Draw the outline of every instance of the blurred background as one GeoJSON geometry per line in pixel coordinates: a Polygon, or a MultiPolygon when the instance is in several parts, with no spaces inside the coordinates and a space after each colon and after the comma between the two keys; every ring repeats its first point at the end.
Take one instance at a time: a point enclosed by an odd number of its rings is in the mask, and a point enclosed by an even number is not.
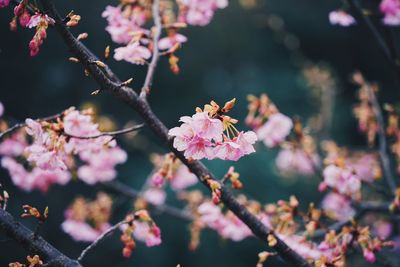
{"type": "MultiPolygon", "coordinates": [[[[334,104],[333,119],[330,135],[340,145],[356,147],[365,145],[365,140],[357,131],[356,121],[352,116],[352,107],[356,100],[356,88],[349,83],[349,75],[356,70],[361,70],[367,79],[379,82],[381,86],[380,98],[382,102],[396,102],[400,93],[399,86],[376,42],[362,25],[345,28],[329,25],[328,12],[341,7],[341,1],[302,0],[233,0],[226,9],[217,11],[211,23],[205,27],[189,27],[182,32],[189,40],[179,52],[181,72],[178,76],[171,73],[166,59],[162,58],[156,73],[154,85],[149,100],[155,112],[169,128],[177,125],[180,116],[193,114],[195,108],[215,99],[219,104],[236,97],[238,103],[231,115],[243,121],[247,113],[247,94],[267,93],[283,113],[292,116],[298,115],[305,121],[320,110],[319,102],[308,86],[302,74],[306,64],[318,64],[330,71],[335,79],[335,97],[331,99],[334,104]]],[[[82,67],[67,61],[70,54],[58,35],[51,29],[38,57],[30,58],[28,44],[33,34],[32,30],[9,31],[8,24],[12,17],[11,9],[0,9],[0,100],[6,108],[6,116],[17,122],[29,117],[34,118],[51,115],[71,106],[81,107],[89,102],[95,105],[100,113],[114,119],[118,129],[131,120],[141,122],[133,111],[105,93],[94,97],[89,94],[98,88],[93,80],[85,76],[82,67]]],[[[209,230],[203,231],[199,249],[191,253],[187,248],[190,237],[186,223],[164,214],[152,214],[162,230],[163,244],[150,249],[139,243],[131,258],[125,260],[121,255],[122,246],[118,233],[96,248],[85,260],[93,266],[175,266],[179,264],[184,267],[217,266],[256,266],[258,252],[265,250],[265,244],[253,237],[237,243],[220,239],[217,234],[209,230]]],[[[243,193],[264,203],[273,202],[294,195],[305,205],[310,202],[318,202],[322,196],[316,189],[319,181],[314,177],[282,177],[277,173],[274,161],[277,151],[270,150],[259,144],[256,149],[258,153],[243,158],[234,165],[245,185],[243,193]]],[[[50,243],[70,257],[77,257],[87,244],[75,242],[60,229],[64,210],[76,196],[94,197],[102,186],[90,187],[81,182],[72,182],[63,187],[53,185],[47,195],[39,192],[24,193],[15,187],[4,170],[0,170],[0,180],[10,194],[9,212],[16,216],[22,213],[21,205],[29,203],[39,208],[50,207],[50,217],[40,232],[50,243]]],[[[136,143],[120,141],[121,145],[129,154],[128,162],[119,167],[119,180],[138,190],[152,169],[149,153],[166,153],[165,147],[146,129],[139,133],[136,143]]],[[[100,16],[107,4],[117,5],[117,1],[71,1],[55,1],[61,13],[66,14],[72,9],[83,18],[75,33],[88,32],[90,37],[84,43],[97,54],[102,54],[108,44],[115,48],[105,30],[106,21],[100,16]]],[[[147,68],[110,60],[109,64],[122,79],[134,78],[133,87],[139,90],[147,68]]],[[[24,259],[27,253],[13,241],[2,241],[0,245],[0,266],[6,266],[10,262],[24,259]]],[[[232,163],[217,160],[205,162],[216,175],[222,176],[232,163]]],[[[131,206],[129,201],[116,209],[112,222],[120,221],[131,206]]],[[[278,259],[272,259],[265,266],[284,266],[278,259]]],[[[24,224],[34,229],[30,220],[24,220],[24,224]]],[[[179,205],[172,198],[168,203],[179,205]]]]}

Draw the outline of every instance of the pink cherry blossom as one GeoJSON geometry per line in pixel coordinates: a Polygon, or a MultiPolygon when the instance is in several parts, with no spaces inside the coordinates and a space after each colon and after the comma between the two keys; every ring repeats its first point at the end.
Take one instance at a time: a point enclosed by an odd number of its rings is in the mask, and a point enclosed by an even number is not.
{"type": "Polygon", "coordinates": [[[158,46],[160,50],[167,50],[171,48],[177,44],[181,44],[187,41],[187,37],[184,36],[184,35],[176,33],[173,34],[168,36],[160,39],[158,43],[158,46]]]}
{"type": "Polygon", "coordinates": [[[346,221],[353,217],[355,214],[355,210],[352,208],[350,200],[344,196],[340,194],[332,192],[331,192],[326,195],[322,201],[321,205],[322,209],[330,215],[330,216],[339,221],[346,221]]]}
{"type": "Polygon", "coordinates": [[[98,238],[101,234],[111,227],[111,225],[107,223],[103,224],[100,229],[96,229],[94,228],[90,225],[88,223],[72,219],[66,219],[61,225],[62,228],[64,232],[70,235],[74,240],[84,242],[92,242],[98,238]]]}
{"type": "Polygon", "coordinates": [[[204,26],[208,24],[211,20],[216,10],[225,8],[228,4],[228,0],[182,0],[182,4],[186,9],[184,13],[180,15],[180,21],[182,21],[192,25],[204,26]]]}
{"type": "Polygon", "coordinates": [[[15,157],[21,156],[25,149],[28,145],[26,141],[25,136],[21,131],[15,133],[10,137],[6,139],[1,143],[0,144],[0,155],[4,156],[15,157]]]}
{"type": "MultiPolygon", "coordinates": [[[[191,121],[188,121],[190,124],[195,133],[202,137],[202,138],[211,140],[212,139],[217,142],[218,142],[222,141],[222,137],[223,127],[221,120],[215,119],[210,118],[207,112],[200,112],[195,114],[194,114],[191,121]]],[[[185,121],[187,119],[183,117],[185,121]]]]}
{"type": "Polygon", "coordinates": [[[146,190],[145,190],[143,194],[143,198],[148,202],[154,205],[161,205],[165,203],[166,197],[166,193],[164,190],[157,188],[150,188],[146,190]]]}
{"type": "Polygon", "coordinates": [[[178,169],[175,174],[170,181],[170,185],[173,190],[178,191],[182,190],[195,184],[199,182],[197,178],[185,165],[181,165],[178,169]]]}
{"type": "Polygon", "coordinates": [[[376,261],[376,257],[373,251],[366,249],[363,251],[363,255],[365,259],[368,263],[374,263],[376,261]]]}
{"type": "Polygon", "coordinates": [[[27,27],[30,21],[31,17],[29,13],[25,10],[21,15],[19,18],[20,25],[23,27],[27,27]]]}
{"type": "Polygon", "coordinates": [[[237,137],[232,140],[228,140],[223,143],[215,148],[214,152],[215,156],[221,159],[226,160],[231,160],[236,161],[243,156],[255,152],[253,145],[257,140],[256,134],[252,131],[245,132],[240,132],[237,137]]]}
{"type": "Polygon", "coordinates": [[[257,135],[259,139],[263,141],[266,146],[270,148],[276,146],[284,141],[289,134],[293,126],[292,120],[288,117],[280,113],[275,113],[269,117],[267,122],[257,130],[257,135]]]}
{"type": "Polygon", "coordinates": [[[361,187],[361,182],[359,177],[350,170],[345,168],[341,168],[333,164],[326,166],[323,172],[324,179],[324,183],[329,186],[337,190],[340,194],[344,194],[350,196],[355,196],[356,193],[358,193],[361,187]]]}
{"type": "Polygon", "coordinates": [[[352,25],[356,23],[355,19],[349,14],[346,12],[342,10],[337,10],[329,13],[329,20],[332,25],[338,25],[346,27],[352,25]]]}
{"type": "Polygon", "coordinates": [[[364,154],[360,156],[349,157],[351,158],[346,159],[346,167],[354,171],[361,180],[367,182],[373,182],[375,179],[374,173],[374,169],[378,166],[379,166],[379,161],[376,155],[372,154],[364,154]]]}
{"type": "Polygon", "coordinates": [[[133,234],[136,240],[137,239],[138,240],[146,243],[146,246],[150,247],[160,245],[162,241],[161,239],[161,235],[160,231],[158,227],[154,225],[151,228],[147,222],[134,221],[135,229],[133,234]]]}
{"type": "Polygon", "coordinates": [[[393,26],[398,25],[400,25],[400,1],[396,0],[382,0],[380,4],[380,9],[384,16],[383,20],[384,24],[393,26]]]}
{"type": "Polygon", "coordinates": [[[304,150],[296,148],[283,148],[279,153],[275,161],[276,165],[280,172],[284,174],[297,174],[309,176],[315,174],[315,169],[320,163],[320,157],[316,154],[310,155],[308,156],[304,150]]]}
{"type": "Polygon", "coordinates": [[[10,2],[10,0],[0,0],[0,8],[3,8],[8,6],[10,2]]]}
{"type": "Polygon", "coordinates": [[[31,16],[29,21],[26,26],[29,28],[33,28],[39,25],[41,22],[46,23],[49,25],[52,25],[56,22],[52,18],[45,14],[36,14],[32,16],[31,16]]]}
{"type": "Polygon", "coordinates": [[[187,144],[187,148],[184,152],[184,156],[187,158],[191,158],[197,160],[199,160],[205,158],[212,159],[214,154],[211,147],[212,147],[212,142],[199,136],[200,135],[195,135],[187,144]]]}
{"type": "Polygon", "coordinates": [[[129,44],[125,47],[120,47],[116,49],[115,50],[114,59],[119,61],[124,60],[131,63],[136,64],[143,65],[145,62],[145,60],[150,58],[151,56],[151,51],[147,48],[143,46],[140,45],[138,41],[133,43],[129,44]]]}
{"type": "Polygon", "coordinates": [[[148,32],[140,27],[146,22],[145,12],[139,7],[134,8],[130,13],[130,15],[124,14],[121,6],[115,7],[108,5],[102,15],[102,17],[106,18],[108,23],[106,30],[111,36],[112,40],[116,43],[125,45],[131,42],[133,37],[133,34],[137,32],[148,32]]]}

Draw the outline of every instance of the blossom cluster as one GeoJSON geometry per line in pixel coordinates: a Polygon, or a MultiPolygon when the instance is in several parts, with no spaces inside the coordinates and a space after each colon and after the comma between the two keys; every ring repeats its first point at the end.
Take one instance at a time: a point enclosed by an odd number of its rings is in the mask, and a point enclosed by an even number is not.
{"type": "Polygon", "coordinates": [[[238,121],[224,114],[233,108],[236,99],[233,99],[225,104],[223,108],[212,101],[210,105],[205,105],[204,110],[197,108],[197,113],[190,117],[186,116],[180,118],[182,125],[169,130],[169,135],[174,137],[173,145],[179,151],[184,151],[184,157],[198,160],[203,158],[212,159],[219,158],[219,159],[236,161],[243,156],[255,152],[253,145],[256,141],[257,137],[255,133],[251,131],[244,132],[242,131],[239,132],[234,125],[238,121]]]}
{"type": "Polygon", "coordinates": [[[94,138],[89,138],[100,134],[99,126],[91,120],[93,115],[92,110],[85,110],[81,112],[71,108],[62,113],[59,117],[51,121],[37,121],[27,118],[25,130],[28,136],[22,131],[17,132],[0,144],[0,153],[3,157],[1,161],[2,166],[8,170],[14,184],[26,191],[37,189],[47,191],[50,185],[56,183],[64,185],[71,180],[71,173],[76,173],[79,179],[88,184],[113,180],[116,176],[115,166],[126,161],[127,157],[126,152],[119,148],[112,136],[102,136],[94,138]],[[29,164],[27,169],[25,163],[29,164]]]}
{"type": "Polygon", "coordinates": [[[261,94],[259,98],[253,95],[248,96],[249,105],[248,108],[249,112],[246,118],[247,125],[254,129],[258,137],[268,148],[282,147],[276,159],[276,166],[282,174],[290,175],[294,174],[309,175],[315,174],[315,169],[320,163],[320,159],[316,151],[316,146],[313,139],[303,128],[299,119],[292,120],[287,116],[279,112],[279,110],[266,94],[261,94]],[[293,137],[289,136],[293,131],[293,137]]]}

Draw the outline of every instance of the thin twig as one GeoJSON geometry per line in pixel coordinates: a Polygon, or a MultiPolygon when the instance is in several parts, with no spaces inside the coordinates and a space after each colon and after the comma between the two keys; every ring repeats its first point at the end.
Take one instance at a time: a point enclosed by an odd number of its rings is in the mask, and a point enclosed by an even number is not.
{"type": "Polygon", "coordinates": [[[87,253],[101,242],[110,234],[116,230],[122,225],[128,222],[124,220],[123,220],[111,227],[100,235],[97,239],[82,251],[80,255],[77,259],[78,262],[82,262],[83,258],[85,257],[87,253]]]}
{"type": "Polygon", "coordinates": [[[124,134],[136,131],[141,129],[145,127],[145,124],[139,124],[141,125],[136,125],[131,127],[116,131],[104,132],[101,133],[96,135],[88,136],[78,136],[65,133],[62,134],[64,135],[71,138],[82,139],[94,139],[105,136],[115,136],[124,134]]]}
{"type": "Polygon", "coordinates": [[[140,96],[144,98],[149,93],[153,78],[157,65],[159,58],[159,50],[158,45],[162,30],[162,24],[161,20],[159,7],[160,5],[160,1],[158,0],[153,0],[152,9],[152,13],[154,22],[153,39],[153,54],[152,59],[149,65],[144,84],[141,91],[140,96]]]}
{"type": "Polygon", "coordinates": [[[368,92],[372,107],[374,113],[378,124],[379,151],[380,159],[385,179],[393,195],[396,190],[396,183],[394,177],[392,173],[391,165],[389,156],[387,152],[387,141],[385,131],[385,124],[382,112],[379,103],[377,99],[373,87],[367,83],[368,88],[368,92]]]}
{"type": "MultiPolygon", "coordinates": [[[[1,141],[7,136],[11,134],[21,128],[25,127],[26,125],[26,123],[17,123],[3,132],[0,133],[0,141],[1,141]]],[[[64,115],[64,110],[63,112],[50,116],[36,119],[36,121],[40,122],[41,121],[51,121],[56,119],[59,118],[64,115]]]]}

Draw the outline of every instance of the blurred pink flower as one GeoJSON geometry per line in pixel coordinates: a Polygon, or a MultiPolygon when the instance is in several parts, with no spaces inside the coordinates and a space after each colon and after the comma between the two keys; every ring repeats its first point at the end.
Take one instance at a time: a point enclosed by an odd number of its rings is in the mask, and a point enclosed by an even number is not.
{"type": "Polygon", "coordinates": [[[352,208],[350,200],[344,196],[334,192],[329,192],[324,198],[321,203],[321,205],[322,209],[326,211],[325,212],[336,220],[341,221],[341,222],[346,221],[353,217],[355,214],[355,210],[352,208]]]}
{"type": "Polygon", "coordinates": [[[383,14],[384,14],[384,18],[383,20],[384,24],[389,25],[395,26],[396,25],[400,25],[400,1],[398,0],[382,0],[380,4],[380,9],[383,14]]]}
{"type": "Polygon", "coordinates": [[[281,113],[277,113],[271,115],[266,123],[257,130],[257,135],[259,139],[263,141],[266,146],[270,148],[278,145],[285,140],[285,138],[289,135],[291,130],[293,126],[293,123],[291,119],[281,113]]]}
{"type": "Polygon", "coordinates": [[[0,101],[0,117],[2,117],[4,113],[4,106],[0,101]]]}
{"type": "Polygon", "coordinates": [[[133,43],[129,44],[125,47],[120,47],[116,49],[115,50],[114,59],[118,61],[124,60],[131,63],[141,65],[145,64],[145,60],[150,58],[151,56],[151,51],[146,47],[140,45],[138,41],[133,43]]]}
{"type": "Polygon", "coordinates": [[[338,25],[346,27],[352,25],[356,23],[356,20],[351,15],[346,12],[342,10],[337,10],[329,13],[329,20],[332,25],[338,25]]]}
{"type": "Polygon", "coordinates": [[[66,219],[62,224],[61,226],[64,232],[70,235],[73,239],[77,241],[88,242],[93,242],[97,238],[104,232],[109,228],[112,226],[108,223],[104,223],[101,227],[101,229],[96,229],[87,223],[72,219],[66,219]]]}
{"type": "Polygon", "coordinates": [[[151,228],[147,222],[134,221],[135,229],[133,234],[135,239],[146,243],[146,246],[150,247],[160,245],[162,241],[161,238],[161,233],[159,228],[155,225],[154,224],[151,228]]]}
{"type": "Polygon", "coordinates": [[[161,50],[167,50],[171,48],[175,45],[177,44],[181,44],[187,41],[187,37],[181,34],[175,33],[171,35],[160,39],[158,43],[158,48],[161,50]]]}
{"type": "Polygon", "coordinates": [[[350,170],[345,168],[340,168],[333,164],[326,166],[323,172],[324,179],[324,183],[329,186],[337,190],[340,194],[344,194],[350,196],[355,196],[356,192],[357,194],[361,188],[361,182],[359,177],[350,170]]]}
{"type": "Polygon", "coordinates": [[[166,197],[166,193],[164,190],[157,188],[150,188],[146,190],[145,190],[143,194],[143,198],[148,202],[154,205],[161,205],[165,203],[166,197]]]}
{"type": "Polygon", "coordinates": [[[3,8],[8,6],[10,2],[10,0],[0,0],[0,8],[3,8]]]}
{"type": "Polygon", "coordinates": [[[18,133],[14,133],[11,137],[7,138],[2,142],[0,144],[0,155],[5,156],[16,157],[20,156],[28,145],[25,139],[25,135],[21,132],[16,132],[18,133]]]}
{"type": "Polygon", "coordinates": [[[309,176],[315,174],[315,168],[320,165],[320,160],[319,155],[315,154],[308,156],[304,150],[295,148],[283,148],[279,153],[276,159],[276,165],[280,172],[287,174],[297,174],[309,176]]]}
{"type": "Polygon", "coordinates": [[[178,169],[175,174],[170,181],[170,185],[172,189],[177,191],[182,190],[193,185],[197,183],[198,181],[197,177],[191,172],[189,170],[185,165],[181,165],[178,169]]]}
{"type": "Polygon", "coordinates": [[[186,8],[185,12],[182,14],[180,14],[179,20],[187,23],[193,25],[204,26],[208,24],[211,20],[216,10],[225,8],[228,4],[228,0],[183,0],[182,3],[186,8]]]}
{"type": "Polygon", "coordinates": [[[373,182],[375,178],[374,173],[374,169],[380,164],[378,159],[376,155],[372,154],[365,154],[361,156],[359,156],[351,157],[347,159],[345,163],[347,168],[353,170],[362,181],[369,182],[373,182]]]}

